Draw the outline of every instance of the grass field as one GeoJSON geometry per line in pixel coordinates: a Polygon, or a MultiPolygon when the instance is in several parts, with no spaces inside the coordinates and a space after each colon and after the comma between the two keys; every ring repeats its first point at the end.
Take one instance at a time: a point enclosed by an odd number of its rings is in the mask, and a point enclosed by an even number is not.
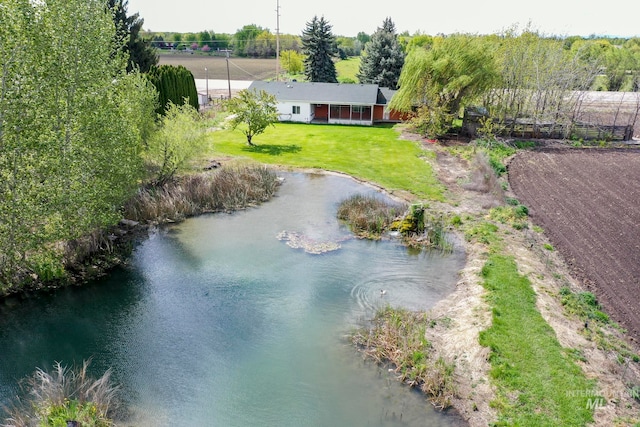
{"type": "Polygon", "coordinates": [[[497,425],[538,426],[583,426],[593,421],[593,409],[588,402],[597,398],[582,392],[595,390],[595,382],[586,379],[581,369],[561,346],[553,330],[543,318],[536,306],[536,295],[528,278],[520,275],[516,264],[510,256],[494,255],[489,258],[482,271],[485,280],[484,285],[488,292],[488,300],[492,306],[493,316],[492,326],[480,334],[480,343],[490,348],[491,378],[496,388],[496,398],[492,405],[498,410],[499,418],[497,425]]]}
{"type": "Polygon", "coordinates": [[[360,57],[351,57],[344,60],[339,61],[335,63],[338,80],[342,83],[358,83],[357,72],[358,74],[360,63],[360,57]]]}
{"type": "Polygon", "coordinates": [[[255,148],[248,146],[244,135],[239,131],[224,130],[213,133],[214,155],[221,156],[230,155],[250,158],[263,163],[304,168],[316,168],[342,172],[380,185],[391,191],[400,190],[409,192],[420,198],[431,200],[443,200],[443,188],[434,175],[432,167],[428,160],[434,157],[433,153],[422,150],[415,142],[398,139],[399,134],[397,130],[389,126],[383,127],[320,125],[277,123],[274,128],[268,128],[265,133],[254,137],[255,148]]]}

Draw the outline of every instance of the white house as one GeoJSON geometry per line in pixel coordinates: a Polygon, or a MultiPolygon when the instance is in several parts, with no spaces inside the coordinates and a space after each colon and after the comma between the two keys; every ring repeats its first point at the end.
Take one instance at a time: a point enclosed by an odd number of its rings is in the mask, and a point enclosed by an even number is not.
{"type": "Polygon", "coordinates": [[[399,121],[398,115],[388,111],[387,106],[388,102],[395,92],[382,88],[375,84],[345,84],[337,83],[279,82],[255,81],[249,86],[249,90],[263,90],[275,96],[278,102],[277,106],[279,114],[280,121],[287,121],[307,123],[318,123],[371,125],[375,122],[386,121],[399,121]]]}

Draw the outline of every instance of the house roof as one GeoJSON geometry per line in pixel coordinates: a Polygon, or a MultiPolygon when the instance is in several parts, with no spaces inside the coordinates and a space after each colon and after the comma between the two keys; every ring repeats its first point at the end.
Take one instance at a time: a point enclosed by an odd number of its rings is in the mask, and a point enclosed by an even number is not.
{"type": "Polygon", "coordinates": [[[384,100],[383,104],[387,103],[384,95],[380,98],[378,85],[374,84],[352,84],[309,82],[279,82],[255,81],[249,86],[249,90],[263,90],[275,96],[277,100],[281,102],[294,101],[313,103],[330,103],[360,105],[371,105],[380,104],[379,100],[384,100]]]}

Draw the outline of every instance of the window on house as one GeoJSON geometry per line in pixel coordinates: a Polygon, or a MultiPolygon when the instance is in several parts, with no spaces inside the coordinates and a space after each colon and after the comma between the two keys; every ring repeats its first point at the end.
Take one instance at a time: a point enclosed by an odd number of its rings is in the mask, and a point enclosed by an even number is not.
{"type": "Polygon", "coordinates": [[[292,106],[292,114],[300,114],[300,106],[292,106]]]}

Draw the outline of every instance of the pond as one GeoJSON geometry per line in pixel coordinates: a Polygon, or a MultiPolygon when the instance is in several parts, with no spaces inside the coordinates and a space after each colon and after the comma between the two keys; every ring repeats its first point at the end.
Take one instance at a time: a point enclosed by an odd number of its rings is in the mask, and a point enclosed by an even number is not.
{"type": "Polygon", "coordinates": [[[355,193],[385,197],[374,189],[341,176],[288,173],[275,198],[259,207],[230,214],[204,215],[155,232],[135,249],[128,267],[80,288],[70,288],[18,302],[9,299],[0,307],[0,407],[17,393],[17,382],[39,367],[50,368],[55,360],[70,365],[91,357],[94,375],[99,376],[110,366],[130,412],[127,425],[153,426],[188,425],[253,426],[451,426],[457,418],[435,411],[424,396],[399,383],[386,369],[364,361],[347,340],[348,333],[386,304],[424,311],[452,292],[465,257],[459,249],[448,255],[410,252],[396,241],[367,241],[354,238],[335,218],[338,202],[355,193]],[[335,249],[321,254],[312,253],[311,247],[335,249]]]}

